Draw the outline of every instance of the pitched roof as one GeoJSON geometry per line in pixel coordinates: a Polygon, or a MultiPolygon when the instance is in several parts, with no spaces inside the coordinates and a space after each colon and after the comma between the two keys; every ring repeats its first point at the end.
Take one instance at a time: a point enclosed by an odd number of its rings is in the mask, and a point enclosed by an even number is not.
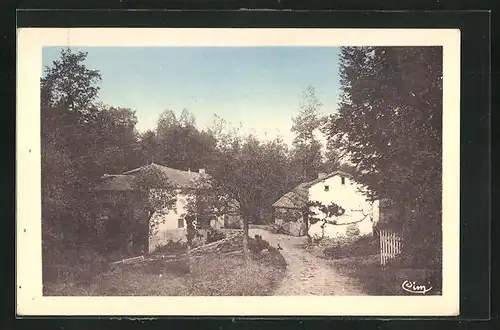
{"type": "Polygon", "coordinates": [[[169,180],[174,186],[181,188],[195,188],[198,182],[203,179],[208,178],[208,174],[203,174],[196,172],[184,171],[177,169],[171,168],[153,163],[125,172],[124,175],[133,175],[145,171],[152,169],[156,170],[160,170],[169,180]]]}
{"type": "Polygon", "coordinates": [[[131,175],[111,175],[105,174],[101,179],[98,185],[93,189],[101,191],[130,191],[135,189],[135,177],[131,175]]]}
{"type": "Polygon", "coordinates": [[[330,173],[325,176],[321,177],[306,183],[304,183],[304,188],[308,188],[320,182],[336,175],[339,175],[352,178],[352,175],[344,171],[337,170],[330,173]]]}
{"type": "Polygon", "coordinates": [[[287,193],[279,199],[273,204],[273,207],[290,208],[301,208],[307,203],[308,199],[308,193],[307,189],[315,184],[327,179],[336,175],[340,175],[352,178],[352,175],[344,171],[336,170],[324,176],[311,181],[305,182],[300,184],[295,188],[291,191],[287,193]]]}
{"type": "Polygon", "coordinates": [[[306,183],[301,183],[291,191],[287,193],[275,202],[272,206],[279,208],[300,208],[306,205],[308,198],[308,192],[305,188],[306,183]]]}

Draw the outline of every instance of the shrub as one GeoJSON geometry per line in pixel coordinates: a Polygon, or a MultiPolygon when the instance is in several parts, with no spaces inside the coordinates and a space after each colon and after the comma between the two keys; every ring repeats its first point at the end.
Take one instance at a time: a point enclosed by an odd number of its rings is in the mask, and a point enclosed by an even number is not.
{"type": "Polygon", "coordinates": [[[364,236],[362,237],[340,237],[333,240],[329,241],[328,247],[325,248],[324,251],[325,256],[335,259],[364,256],[367,256],[375,254],[379,251],[378,242],[371,236],[364,236]]]}
{"type": "Polygon", "coordinates": [[[242,228],[240,223],[235,221],[231,221],[227,224],[226,228],[231,229],[240,229],[242,228]]]}
{"type": "Polygon", "coordinates": [[[265,249],[269,249],[270,247],[269,243],[267,241],[263,240],[261,236],[256,234],[254,238],[249,240],[249,247],[252,252],[257,253],[265,249]]]}
{"type": "Polygon", "coordinates": [[[155,249],[155,253],[163,254],[164,253],[180,253],[184,252],[187,248],[187,243],[183,242],[179,240],[177,241],[170,240],[164,245],[160,246],[155,249]]]}

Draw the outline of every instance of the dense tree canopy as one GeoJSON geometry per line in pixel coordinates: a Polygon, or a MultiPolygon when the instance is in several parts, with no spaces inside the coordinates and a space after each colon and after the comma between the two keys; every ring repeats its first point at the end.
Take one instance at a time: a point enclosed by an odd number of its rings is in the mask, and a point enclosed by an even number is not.
{"type": "MultiPolygon", "coordinates": [[[[174,111],[170,110],[164,111],[160,116],[158,121],[156,135],[158,147],[155,153],[152,157],[157,162],[167,166],[184,170],[190,169],[195,170],[208,167],[211,163],[211,155],[215,151],[216,139],[208,132],[197,129],[194,115],[185,109],[181,113],[180,118],[177,119],[174,111]]],[[[151,134],[148,138],[152,138],[151,134]]]]}
{"type": "Polygon", "coordinates": [[[330,118],[328,128],[331,144],[346,153],[352,162],[356,165],[358,177],[364,184],[371,188],[376,197],[389,199],[402,208],[400,218],[404,220],[403,227],[412,232],[410,238],[420,233],[422,239],[432,232],[439,236],[440,229],[442,153],[442,47],[343,47],[341,53],[341,79],[342,97],[339,112],[330,118]]]}
{"type": "Polygon", "coordinates": [[[88,69],[85,65],[86,53],[63,49],[59,60],[55,61],[52,67],[47,67],[45,77],[41,79],[41,137],[42,151],[41,160],[42,182],[42,222],[44,231],[44,248],[51,244],[63,248],[69,248],[95,239],[104,226],[95,215],[96,202],[90,192],[97,179],[106,173],[121,172],[133,163],[135,158],[134,146],[138,143],[135,128],[137,121],[134,110],[110,107],[98,103],[98,96],[100,76],[99,71],[88,69]]]}
{"type": "MultiPolygon", "coordinates": [[[[278,139],[263,143],[251,135],[244,137],[232,135],[232,143],[220,144],[215,153],[214,162],[210,170],[212,192],[219,196],[228,196],[226,202],[230,203],[234,200],[238,201],[243,219],[244,239],[248,239],[249,222],[257,222],[263,214],[270,215],[271,204],[287,190],[287,149],[282,140],[278,139]]],[[[244,240],[244,250],[248,257],[248,241],[244,240]]]]}

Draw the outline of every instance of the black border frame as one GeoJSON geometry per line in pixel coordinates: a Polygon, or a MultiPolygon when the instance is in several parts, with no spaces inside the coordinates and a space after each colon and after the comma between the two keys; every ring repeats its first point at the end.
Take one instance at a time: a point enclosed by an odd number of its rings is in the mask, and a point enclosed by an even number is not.
{"type": "MultiPolygon", "coordinates": [[[[460,316],[446,319],[471,320],[487,320],[490,316],[490,227],[491,209],[490,100],[491,95],[490,78],[490,35],[491,13],[487,11],[422,11],[418,12],[358,11],[299,11],[209,10],[161,10],[157,11],[141,10],[136,11],[116,10],[87,10],[21,10],[17,12],[17,27],[216,27],[239,27],[254,28],[258,27],[281,28],[287,27],[300,28],[452,28],[461,30],[461,200],[461,233],[460,316]]],[[[364,319],[396,319],[392,317],[367,317],[364,319]]],[[[419,319],[434,319],[437,317],[419,317],[419,319]]],[[[405,317],[397,319],[415,319],[415,317],[405,317]]],[[[221,319],[221,317],[211,317],[207,319],[221,319]]],[[[169,317],[174,320],[183,317],[169,317]]],[[[315,317],[299,319],[319,319],[315,317]]],[[[277,319],[271,316],[264,319],[277,319]]],[[[336,320],[341,317],[329,317],[336,320]]]]}

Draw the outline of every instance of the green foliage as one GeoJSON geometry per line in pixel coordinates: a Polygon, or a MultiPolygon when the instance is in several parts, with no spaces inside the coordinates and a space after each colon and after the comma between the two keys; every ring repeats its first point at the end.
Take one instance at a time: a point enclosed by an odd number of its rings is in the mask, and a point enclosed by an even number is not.
{"type": "Polygon", "coordinates": [[[326,240],[321,244],[325,247],[323,251],[324,256],[328,258],[335,259],[358,257],[362,257],[374,255],[379,252],[379,242],[370,236],[361,236],[354,235],[350,237],[342,237],[326,240]]]}
{"type": "Polygon", "coordinates": [[[333,202],[328,205],[325,205],[318,201],[309,201],[303,209],[303,213],[309,220],[309,224],[314,224],[320,221],[324,222],[323,223],[322,227],[327,224],[336,224],[336,220],[329,220],[333,217],[337,217],[341,216],[345,213],[345,209],[333,202]]]}
{"type": "Polygon", "coordinates": [[[267,249],[269,250],[271,247],[268,241],[264,240],[260,235],[256,235],[255,234],[254,239],[250,240],[250,249],[253,253],[257,254],[262,251],[262,250],[267,249]]]}
{"type": "Polygon", "coordinates": [[[338,114],[330,119],[330,129],[331,139],[341,148],[347,151],[351,159],[357,166],[359,178],[379,195],[396,201],[414,205],[422,199],[435,199],[439,195],[441,176],[442,58],[442,48],[436,47],[343,47],[341,56],[342,100],[338,114]]]}
{"type": "Polygon", "coordinates": [[[206,169],[210,175],[207,184],[210,188],[202,191],[210,197],[204,199],[207,208],[214,214],[223,214],[234,207],[234,203],[238,203],[237,208],[243,219],[244,237],[248,237],[248,224],[260,218],[263,212],[270,212],[272,202],[278,198],[286,191],[286,179],[287,175],[286,168],[287,161],[286,148],[282,140],[278,139],[264,143],[251,136],[242,137],[233,131],[225,131],[225,126],[221,125],[213,131],[219,142],[213,156],[213,164],[206,169]]]}
{"type": "Polygon", "coordinates": [[[105,107],[97,114],[96,118],[92,123],[92,129],[94,130],[92,147],[95,151],[94,155],[96,164],[100,169],[106,173],[122,173],[132,167],[138,167],[144,164],[140,162],[137,149],[138,137],[136,130],[137,118],[134,110],[126,108],[105,107]]]}
{"type": "Polygon", "coordinates": [[[314,86],[308,86],[303,92],[302,104],[300,106],[300,111],[293,119],[293,125],[291,129],[296,135],[294,140],[294,144],[305,144],[316,139],[314,133],[321,125],[323,119],[319,112],[322,104],[316,96],[314,86]]]}
{"type": "Polygon", "coordinates": [[[154,254],[178,254],[183,253],[185,252],[187,248],[187,244],[185,243],[186,242],[169,240],[165,245],[160,246],[155,249],[154,254]]]}
{"type": "Polygon", "coordinates": [[[95,106],[94,102],[98,96],[99,88],[97,85],[101,79],[100,71],[88,69],[84,64],[88,53],[83,52],[73,52],[71,49],[67,48],[61,51],[61,55],[59,59],[53,62],[52,67],[45,67],[45,76],[41,80],[41,106],[44,108],[52,108],[63,107],[73,112],[77,112],[86,119],[93,114],[95,106]]]}
{"type": "Polygon", "coordinates": [[[342,47],[340,68],[342,96],[338,113],[330,117],[327,127],[331,144],[346,153],[350,159],[356,166],[358,180],[371,189],[375,197],[390,198],[400,209],[400,219],[404,219],[403,227],[409,235],[406,241],[408,246],[422,243],[424,237],[434,237],[436,246],[440,244],[441,201],[442,145],[442,47],[342,47]],[[416,238],[417,233],[423,237],[416,238]]]}
{"type": "MultiPolygon", "coordinates": [[[[43,151],[41,156],[42,216],[44,258],[60,260],[64,250],[76,249],[85,244],[99,244],[106,229],[101,216],[100,198],[91,191],[95,183],[105,173],[120,172],[135,162],[135,156],[133,147],[136,143],[135,126],[137,122],[134,111],[127,109],[108,107],[100,104],[97,100],[100,77],[99,71],[88,69],[85,65],[86,54],[65,49],[61,53],[61,58],[45,69],[45,77],[41,79],[41,146],[43,151]]],[[[119,205],[131,205],[130,201],[119,205]]]]}
{"type": "Polygon", "coordinates": [[[150,163],[154,162],[155,158],[158,158],[158,153],[160,146],[157,137],[156,131],[151,130],[147,130],[147,131],[143,133],[138,136],[139,141],[137,143],[136,147],[136,151],[140,160],[143,164],[150,163]]]}
{"type": "Polygon", "coordinates": [[[276,212],[275,217],[280,219],[286,222],[293,222],[303,216],[303,212],[299,210],[293,209],[277,209],[276,212]]]}
{"type": "Polygon", "coordinates": [[[325,237],[325,228],[327,224],[337,225],[337,221],[336,218],[341,216],[345,213],[345,209],[333,202],[327,205],[325,205],[318,201],[308,201],[304,207],[302,211],[309,224],[315,224],[321,221],[322,236],[318,239],[321,240],[325,237]]]}
{"type": "Polygon", "coordinates": [[[310,86],[303,92],[303,98],[299,113],[293,119],[293,124],[291,131],[296,134],[293,143],[293,148],[291,151],[291,159],[292,173],[296,175],[294,178],[296,182],[304,182],[315,178],[317,173],[321,171],[323,163],[322,146],[315,133],[319,131],[324,120],[320,113],[320,109],[323,104],[317,99],[314,87],[310,86]]]}
{"type": "Polygon", "coordinates": [[[155,151],[151,156],[155,162],[168,165],[170,167],[187,170],[192,169],[207,168],[212,162],[212,155],[215,151],[216,140],[208,131],[200,131],[196,126],[194,115],[184,109],[178,120],[173,110],[167,110],[160,114],[157,125],[156,135],[148,134],[146,137],[145,146],[150,145],[155,145],[155,151]]]}
{"type": "Polygon", "coordinates": [[[156,235],[158,226],[168,212],[176,212],[177,192],[167,176],[160,170],[156,167],[152,166],[150,167],[146,167],[135,175],[136,188],[141,191],[142,191],[148,196],[145,205],[151,214],[156,214],[156,216],[149,219],[149,235],[151,236],[156,235]]]}
{"type": "Polygon", "coordinates": [[[209,170],[212,178],[212,186],[219,196],[228,196],[227,201],[235,200],[239,202],[243,217],[245,221],[251,221],[259,218],[262,211],[270,211],[270,204],[286,191],[286,164],[287,160],[284,146],[281,140],[262,143],[252,136],[244,138],[235,137],[233,143],[219,146],[215,158],[214,166],[209,170]]]}
{"type": "Polygon", "coordinates": [[[196,226],[196,220],[195,216],[191,214],[187,214],[185,217],[186,225],[186,233],[187,243],[189,247],[193,247],[193,242],[195,238],[200,236],[196,226]]]}

